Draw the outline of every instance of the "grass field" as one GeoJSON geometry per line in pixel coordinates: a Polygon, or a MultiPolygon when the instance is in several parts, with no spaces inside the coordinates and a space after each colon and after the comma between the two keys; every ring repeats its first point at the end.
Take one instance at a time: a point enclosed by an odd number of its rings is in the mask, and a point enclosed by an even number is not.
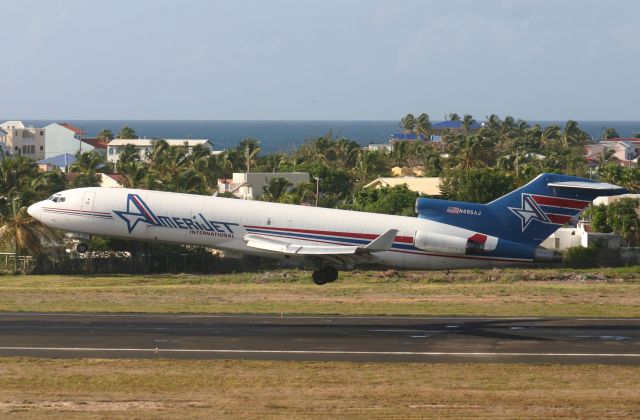
{"type": "MultiPolygon", "coordinates": [[[[0,418],[240,418],[497,418],[640,418],[640,368],[629,366],[574,365],[352,363],[346,362],[291,362],[236,360],[128,360],[0,358],[0,418]]],[[[192,313],[381,314],[527,316],[597,316],[640,317],[640,267],[613,269],[587,270],[538,269],[502,270],[465,270],[448,273],[432,272],[359,271],[341,274],[339,282],[319,287],[312,284],[308,273],[294,270],[222,275],[100,276],[0,276],[0,311],[38,311],[192,313]]]]}
{"type": "Polygon", "coordinates": [[[589,270],[545,269],[463,270],[448,273],[436,272],[357,271],[352,273],[341,273],[341,278],[333,284],[317,286],[310,281],[308,272],[294,270],[218,275],[61,276],[57,275],[29,276],[0,275],[0,311],[144,312],[157,313],[213,313],[356,314],[530,316],[599,316],[640,317],[640,266],[626,268],[589,270]]]}
{"type": "Polygon", "coordinates": [[[542,418],[561,417],[584,418],[638,418],[640,414],[640,369],[632,367],[592,365],[583,366],[533,365],[400,364],[243,361],[109,360],[65,360],[0,358],[0,416],[23,418],[67,418],[80,417],[119,418],[123,417],[148,418],[334,418],[338,417],[361,418],[473,417],[542,418]]]}

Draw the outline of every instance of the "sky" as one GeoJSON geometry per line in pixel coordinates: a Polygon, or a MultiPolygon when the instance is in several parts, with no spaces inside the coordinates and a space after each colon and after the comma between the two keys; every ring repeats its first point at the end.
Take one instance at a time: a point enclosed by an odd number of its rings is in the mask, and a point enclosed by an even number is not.
{"type": "Polygon", "coordinates": [[[0,34],[0,117],[30,119],[309,120],[395,120],[408,113],[427,113],[436,121],[451,112],[474,115],[479,120],[492,113],[532,120],[640,120],[640,1],[544,0],[438,0],[231,0],[225,1],[165,0],[88,1],[0,0],[3,16],[0,34]]]}

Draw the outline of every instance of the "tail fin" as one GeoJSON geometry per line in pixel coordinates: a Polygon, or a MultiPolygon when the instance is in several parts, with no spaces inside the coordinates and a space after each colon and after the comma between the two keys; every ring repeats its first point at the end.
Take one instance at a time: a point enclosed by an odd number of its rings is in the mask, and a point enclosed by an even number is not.
{"type": "Polygon", "coordinates": [[[419,217],[453,225],[480,232],[518,243],[536,246],[543,241],[564,224],[575,219],[596,197],[623,194],[626,189],[610,184],[597,182],[592,180],[564,175],[543,173],[527,184],[487,204],[479,204],[420,198],[417,202],[416,207],[419,217]]]}

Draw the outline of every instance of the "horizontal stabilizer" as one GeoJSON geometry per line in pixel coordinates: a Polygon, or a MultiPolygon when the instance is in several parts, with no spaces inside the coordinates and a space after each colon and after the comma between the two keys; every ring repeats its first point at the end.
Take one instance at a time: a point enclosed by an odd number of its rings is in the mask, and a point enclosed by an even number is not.
{"type": "Polygon", "coordinates": [[[362,250],[369,252],[375,252],[388,251],[391,247],[393,243],[398,232],[398,229],[389,229],[381,235],[365,246],[362,250]]]}
{"type": "Polygon", "coordinates": [[[563,188],[568,188],[585,189],[603,191],[618,191],[623,192],[624,188],[608,183],[591,182],[571,181],[567,182],[554,182],[546,184],[550,187],[563,188]]]}

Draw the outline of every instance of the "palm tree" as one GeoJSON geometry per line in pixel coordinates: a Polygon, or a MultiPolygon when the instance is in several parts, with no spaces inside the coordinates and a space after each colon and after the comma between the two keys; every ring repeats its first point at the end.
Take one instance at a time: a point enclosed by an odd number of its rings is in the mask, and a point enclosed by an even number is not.
{"type": "Polygon", "coordinates": [[[446,118],[447,120],[452,121],[460,121],[461,119],[461,117],[456,113],[451,113],[446,116],[446,118]]]}
{"type": "Polygon", "coordinates": [[[120,151],[118,159],[118,164],[126,165],[126,164],[138,162],[141,158],[139,149],[132,144],[126,144],[120,151]]]}
{"type": "Polygon", "coordinates": [[[543,148],[548,148],[553,145],[553,143],[559,139],[561,134],[561,130],[559,126],[555,124],[544,128],[540,139],[540,143],[543,148]]]}
{"type": "Polygon", "coordinates": [[[71,172],[79,174],[73,182],[75,187],[80,187],[99,186],[99,180],[96,174],[97,170],[103,163],[103,157],[94,152],[78,152],[76,155],[76,160],[70,167],[71,172]]]}
{"type": "Polygon", "coordinates": [[[250,173],[251,169],[251,165],[256,162],[255,161],[256,156],[260,153],[261,149],[262,148],[258,147],[253,148],[249,145],[246,145],[244,149],[244,162],[246,167],[247,173],[250,173]]]}
{"type": "Polygon", "coordinates": [[[114,136],[111,130],[106,129],[102,129],[97,135],[97,139],[99,140],[109,142],[107,141],[113,140],[114,136]]]}
{"type": "Polygon", "coordinates": [[[138,137],[134,129],[125,125],[121,128],[116,137],[119,139],[134,139],[138,138],[138,137]]]}
{"type": "Polygon", "coordinates": [[[415,130],[416,124],[416,120],[413,114],[410,113],[403,117],[400,122],[400,126],[404,133],[414,132],[415,130]]]}
{"type": "Polygon", "coordinates": [[[262,199],[265,201],[277,202],[293,185],[291,182],[281,177],[269,179],[268,184],[263,187],[263,192],[262,199]]]}
{"type": "Polygon", "coordinates": [[[476,123],[476,121],[471,115],[467,114],[465,114],[462,121],[465,136],[469,136],[469,131],[472,125],[476,123]]]}
{"type": "Polygon", "coordinates": [[[429,140],[432,127],[428,114],[423,113],[418,116],[416,121],[415,132],[418,138],[422,136],[425,140],[429,140]]]}
{"type": "Polygon", "coordinates": [[[619,138],[620,136],[616,129],[608,127],[604,127],[601,138],[606,139],[619,138]]]}
{"type": "Polygon", "coordinates": [[[119,166],[119,170],[122,175],[124,175],[124,186],[128,188],[142,188],[146,187],[147,183],[145,182],[148,174],[148,166],[145,162],[137,161],[132,161],[125,164],[119,166]]]}
{"type": "Polygon", "coordinates": [[[17,273],[18,268],[17,265],[19,255],[26,253],[33,255],[38,255],[42,253],[42,239],[51,241],[55,240],[55,234],[48,228],[36,220],[30,217],[25,206],[21,207],[18,205],[19,199],[15,198],[11,202],[11,206],[12,210],[10,214],[4,215],[0,218],[0,240],[3,244],[11,246],[15,251],[15,264],[14,268],[17,273]]]}

